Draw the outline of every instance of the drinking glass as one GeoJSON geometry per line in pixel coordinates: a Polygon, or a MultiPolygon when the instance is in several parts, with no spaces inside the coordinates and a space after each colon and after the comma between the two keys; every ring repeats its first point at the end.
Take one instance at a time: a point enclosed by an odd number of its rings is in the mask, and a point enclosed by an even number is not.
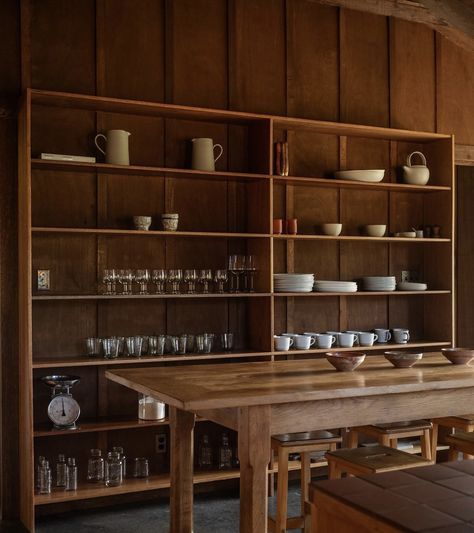
{"type": "Polygon", "coordinates": [[[148,294],[148,284],[150,280],[150,273],[148,269],[140,269],[136,271],[136,278],[135,278],[137,282],[140,286],[140,290],[139,294],[144,295],[148,294]]]}
{"type": "Polygon", "coordinates": [[[196,349],[197,353],[210,353],[212,350],[214,335],[212,334],[205,333],[200,335],[196,335],[196,349]]]}
{"type": "Polygon", "coordinates": [[[182,270],[180,269],[171,269],[173,270],[168,270],[167,275],[168,281],[171,283],[172,287],[172,294],[179,294],[180,292],[180,284],[182,280],[182,270]]]}
{"type": "Polygon", "coordinates": [[[100,354],[102,342],[102,339],[98,338],[87,338],[86,341],[86,345],[87,355],[90,357],[98,357],[100,354]]]}
{"type": "Polygon", "coordinates": [[[214,278],[214,280],[218,285],[218,293],[225,293],[224,286],[228,279],[228,274],[227,270],[216,270],[214,278]]]}
{"type": "Polygon", "coordinates": [[[209,284],[212,280],[212,271],[209,269],[204,269],[199,271],[199,280],[202,284],[202,293],[207,294],[209,293],[209,284]]]}
{"type": "Polygon", "coordinates": [[[103,274],[103,282],[106,286],[106,295],[116,295],[116,283],[118,279],[118,271],[114,269],[104,269],[103,274]]]}
{"type": "Polygon", "coordinates": [[[126,341],[127,349],[129,355],[135,357],[139,357],[142,355],[143,337],[141,336],[134,336],[130,337],[126,337],[126,341]]]}
{"type": "Polygon", "coordinates": [[[222,334],[221,335],[221,344],[224,351],[228,352],[232,351],[234,342],[234,334],[232,333],[224,333],[222,334]]]}
{"type": "Polygon", "coordinates": [[[178,336],[178,347],[177,354],[181,355],[185,355],[186,353],[188,338],[189,337],[185,334],[178,336]]]}
{"type": "Polygon", "coordinates": [[[169,350],[172,355],[179,353],[179,337],[175,336],[168,336],[169,346],[169,350]]]}
{"type": "Polygon", "coordinates": [[[165,292],[166,272],[164,269],[155,269],[153,270],[152,271],[152,280],[153,282],[156,286],[156,293],[158,294],[162,294],[165,292]]]}
{"type": "Polygon", "coordinates": [[[184,271],[184,280],[188,285],[188,289],[187,293],[190,294],[194,294],[196,291],[196,282],[198,278],[197,273],[197,271],[193,269],[188,269],[184,271]]]}
{"type": "Polygon", "coordinates": [[[228,270],[233,276],[235,283],[233,281],[231,277],[230,292],[238,292],[242,291],[240,281],[240,275],[245,273],[245,256],[236,254],[229,256],[228,263],[228,270]]]}
{"type": "Polygon", "coordinates": [[[118,357],[118,353],[119,343],[117,338],[112,337],[110,338],[106,338],[102,341],[104,352],[104,357],[107,359],[113,359],[118,357]]]}
{"type": "Polygon", "coordinates": [[[156,336],[149,336],[148,339],[148,354],[151,355],[157,355],[158,345],[158,337],[156,336]]]}
{"type": "Polygon", "coordinates": [[[159,335],[157,338],[157,348],[156,355],[164,355],[165,351],[166,337],[165,335],[159,335]]]}
{"type": "Polygon", "coordinates": [[[186,349],[187,353],[192,353],[194,349],[195,343],[195,336],[192,334],[187,334],[187,347],[186,349]]]}
{"type": "Polygon", "coordinates": [[[257,261],[255,255],[246,255],[245,258],[245,269],[246,273],[245,280],[245,287],[248,292],[255,292],[254,280],[254,276],[257,269],[257,261]]]}
{"type": "Polygon", "coordinates": [[[132,295],[132,284],[135,278],[135,272],[131,269],[120,269],[119,272],[118,279],[119,283],[123,285],[123,290],[122,294],[127,295],[132,295]]]}

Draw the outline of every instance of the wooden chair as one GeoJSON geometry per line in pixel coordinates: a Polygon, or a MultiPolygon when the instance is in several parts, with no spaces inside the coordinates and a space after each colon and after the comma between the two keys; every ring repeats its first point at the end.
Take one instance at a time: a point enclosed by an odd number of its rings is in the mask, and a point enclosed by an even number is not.
{"type": "Polygon", "coordinates": [[[409,437],[420,437],[421,449],[421,454],[424,459],[432,460],[431,435],[433,424],[426,420],[414,420],[416,421],[401,422],[390,424],[381,424],[355,427],[350,429],[348,437],[348,448],[357,448],[359,433],[373,437],[382,445],[397,449],[398,439],[409,437]]]}
{"type": "Polygon", "coordinates": [[[345,473],[357,476],[391,471],[431,465],[431,461],[409,453],[385,446],[376,445],[376,446],[363,447],[350,449],[346,448],[327,452],[326,457],[328,461],[329,471],[329,479],[339,479],[345,473]]]}
{"type": "Polygon", "coordinates": [[[470,414],[468,415],[453,416],[438,418],[432,420],[433,424],[431,447],[434,461],[436,461],[436,452],[438,441],[438,426],[449,428],[452,430],[459,430],[465,432],[474,432],[474,414],[470,414]]]}
{"type": "Polygon", "coordinates": [[[305,533],[310,533],[310,521],[309,486],[311,479],[311,452],[336,450],[337,444],[342,442],[342,438],[327,431],[314,431],[310,432],[278,435],[273,436],[271,440],[272,454],[277,454],[278,460],[277,505],[276,518],[268,517],[268,527],[270,532],[283,533],[290,529],[302,528],[305,533]],[[299,453],[301,457],[301,516],[288,518],[287,513],[288,487],[289,461],[289,454],[299,453]]]}
{"type": "Polygon", "coordinates": [[[458,456],[459,452],[463,453],[464,458],[472,458],[474,455],[474,432],[467,433],[465,432],[457,432],[457,433],[446,436],[446,442],[450,445],[449,454],[449,460],[453,461],[458,460],[458,456]]]}

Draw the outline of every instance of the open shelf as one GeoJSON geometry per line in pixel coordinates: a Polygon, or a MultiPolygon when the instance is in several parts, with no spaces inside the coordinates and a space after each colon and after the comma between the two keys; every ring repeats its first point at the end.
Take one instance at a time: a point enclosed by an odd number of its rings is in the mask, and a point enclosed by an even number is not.
{"type": "Polygon", "coordinates": [[[425,185],[413,185],[400,183],[384,182],[368,182],[344,180],[333,178],[303,177],[293,176],[283,176],[273,175],[274,182],[289,185],[311,186],[341,188],[378,190],[404,192],[417,192],[421,193],[430,192],[451,191],[451,187],[447,186],[425,185]]]}
{"type": "Polygon", "coordinates": [[[217,170],[213,172],[189,169],[158,167],[134,165],[118,165],[103,163],[94,163],[63,161],[32,159],[32,168],[36,170],[61,171],[82,172],[94,172],[106,174],[121,175],[135,175],[181,178],[188,178],[210,180],[226,180],[245,181],[268,180],[269,176],[264,174],[220,171],[217,170]]]}
{"type": "Polygon", "coordinates": [[[173,231],[149,230],[148,231],[127,229],[85,228],[68,228],[46,227],[32,227],[32,233],[46,233],[77,234],[118,235],[116,236],[124,235],[171,237],[175,238],[184,237],[215,238],[269,238],[271,234],[247,233],[219,232],[205,232],[173,231]]]}
{"type": "Polygon", "coordinates": [[[275,239],[289,240],[330,241],[351,241],[368,242],[391,243],[450,243],[452,239],[446,238],[420,238],[398,237],[380,237],[358,236],[354,236],[342,235],[338,236],[316,235],[297,234],[293,235],[289,234],[282,234],[280,235],[276,234],[272,236],[275,239]]]}
{"type": "MultiPolygon", "coordinates": [[[[169,474],[157,474],[145,479],[133,479],[127,478],[121,486],[115,487],[106,487],[102,485],[94,484],[81,483],[76,491],[53,490],[51,494],[43,495],[35,494],[35,506],[58,503],[77,500],[83,500],[134,492],[140,492],[154,490],[165,489],[170,487],[170,478],[169,474]]],[[[197,471],[194,474],[194,484],[207,483],[217,481],[236,479],[240,478],[240,473],[238,469],[231,469],[231,470],[197,471]]],[[[290,471],[301,470],[301,462],[297,461],[289,461],[288,467],[290,471]]],[[[326,467],[327,461],[311,462],[311,469],[326,467]]],[[[278,467],[276,464],[273,469],[268,471],[269,474],[278,472],[278,467]]]]}
{"type": "Polygon", "coordinates": [[[428,290],[424,291],[368,291],[346,292],[276,292],[272,294],[276,297],[363,297],[392,296],[403,296],[410,295],[414,296],[435,295],[451,294],[451,290],[428,290]]]}
{"type": "Polygon", "coordinates": [[[217,352],[209,354],[166,355],[162,356],[123,357],[113,359],[82,357],[70,357],[62,359],[41,359],[33,360],[32,368],[60,368],[65,367],[92,366],[132,365],[141,364],[177,362],[185,363],[191,361],[232,359],[249,358],[262,358],[271,356],[271,352],[257,351],[250,351],[244,352],[217,352]]]}
{"type": "Polygon", "coordinates": [[[237,298],[261,298],[271,296],[272,293],[246,292],[244,293],[214,293],[202,294],[198,293],[194,294],[149,294],[145,295],[135,294],[128,295],[120,294],[113,295],[99,294],[93,294],[57,295],[53,294],[43,295],[33,295],[31,299],[35,301],[68,300],[125,300],[148,299],[182,299],[237,298]]]}

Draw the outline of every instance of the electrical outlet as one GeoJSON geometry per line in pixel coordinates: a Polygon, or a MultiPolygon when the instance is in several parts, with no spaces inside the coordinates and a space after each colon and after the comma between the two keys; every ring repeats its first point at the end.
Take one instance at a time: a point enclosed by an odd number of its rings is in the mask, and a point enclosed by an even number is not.
{"type": "Polygon", "coordinates": [[[156,453],[161,454],[166,453],[167,449],[167,436],[164,432],[160,434],[156,435],[155,447],[156,453]]]}
{"type": "Polygon", "coordinates": [[[417,282],[418,280],[419,275],[417,271],[407,271],[403,270],[405,271],[401,271],[401,281],[404,282],[417,282]]]}

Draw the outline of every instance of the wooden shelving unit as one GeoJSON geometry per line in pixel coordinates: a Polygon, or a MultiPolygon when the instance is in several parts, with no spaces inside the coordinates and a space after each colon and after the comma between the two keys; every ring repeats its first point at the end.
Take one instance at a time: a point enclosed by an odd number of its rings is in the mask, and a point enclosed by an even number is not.
{"type": "MultiPolygon", "coordinates": [[[[111,365],[176,364],[245,359],[280,360],[289,357],[323,357],[325,350],[275,352],[272,335],[287,331],[363,330],[378,327],[409,327],[413,336],[410,344],[359,348],[371,354],[389,349],[431,350],[454,343],[454,298],[453,271],[454,225],[453,138],[447,135],[90,96],[29,90],[25,93],[20,119],[19,195],[20,199],[20,327],[21,513],[24,524],[33,532],[36,506],[168,488],[167,459],[155,455],[155,435],[167,430],[167,422],[141,422],[136,419],[136,395],[105,380],[104,371],[111,365]],[[172,295],[103,295],[96,282],[103,268],[225,268],[227,256],[232,253],[257,255],[256,293],[172,295]],[[237,340],[234,352],[160,357],[93,359],[84,356],[83,341],[87,336],[234,331],[237,340]],[[426,292],[273,293],[273,272],[314,272],[319,279],[353,280],[366,275],[400,275],[402,270],[416,271],[429,286],[426,292]],[[150,456],[152,475],[148,480],[128,480],[119,488],[88,486],[83,477],[89,448],[107,448],[115,444],[125,445],[128,457],[150,456]],[[74,393],[84,411],[77,432],[51,431],[45,415],[49,392],[38,380],[44,374],[70,371],[82,378],[74,393]],[[131,166],[38,160],[40,152],[91,155],[93,134],[112,128],[131,130],[131,166]],[[53,457],[63,450],[77,457],[82,478],[78,492],[34,495],[34,458],[41,454],[53,457]],[[198,136],[212,137],[224,146],[225,155],[212,173],[187,169],[185,140],[198,136]],[[426,154],[432,177],[427,187],[401,184],[394,171],[415,148],[426,154]],[[360,225],[386,222],[389,235],[421,225],[441,225],[440,239],[376,238],[361,236],[360,225]],[[163,211],[180,213],[178,232],[161,231],[155,222],[150,231],[133,231],[130,218],[136,214],[151,214],[156,222],[163,211]],[[354,182],[323,177],[342,168],[387,168],[386,176],[381,183],[354,182]],[[273,142],[289,141],[292,177],[273,175],[273,142]],[[298,218],[298,235],[272,235],[273,218],[298,218]],[[37,292],[34,282],[37,269],[51,270],[51,290],[47,293],[37,292]],[[337,221],[344,223],[341,237],[320,236],[315,225],[337,221]],[[299,159],[298,143],[314,146],[314,163],[299,159]],[[325,155],[328,147],[336,147],[332,160],[325,155]]],[[[195,472],[195,484],[238,478],[238,471],[195,472]]],[[[196,432],[209,431],[216,442],[221,429],[209,423],[198,424],[196,432]]]]}

